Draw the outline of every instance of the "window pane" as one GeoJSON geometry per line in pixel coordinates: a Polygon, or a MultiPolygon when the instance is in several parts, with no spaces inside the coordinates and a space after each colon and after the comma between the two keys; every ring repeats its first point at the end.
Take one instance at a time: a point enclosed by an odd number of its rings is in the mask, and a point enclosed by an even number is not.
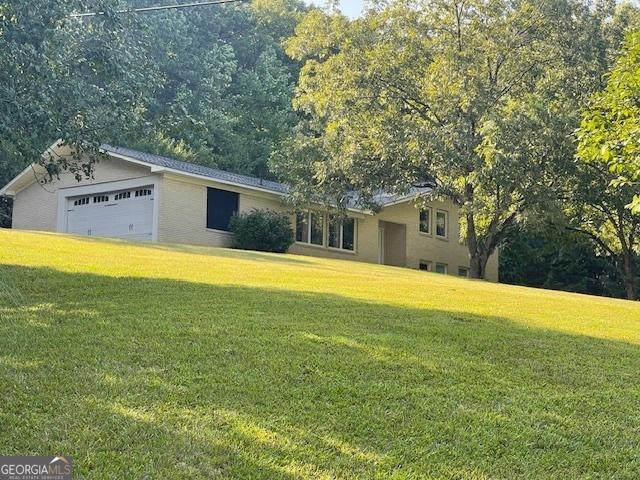
{"type": "Polygon", "coordinates": [[[423,261],[419,263],[419,269],[425,271],[431,271],[431,262],[423,261]]]}
{"type": "Polygon", "coordinates": [[[328,239],[329,243],[329,247],[336,248],[340,248],[340,223],[339,218],[333,215],[329,217],[329,237],[328,239]]]}
{"type": "Polygon", "coordinates": [[[435,270],[436,272],[441,274],[445,274],[447,268],[445,264],[437,263],[436,262],[436,266],[435,270]]]}
{"type": "Polygon", "coordinates": [[[355,246],[355,220],[352,218],[348,218],[343,220],[343,242],[342,249],[353,251],[355,246]]]}
{"type": "Polygon", "coordinates": [[[420,232],[429,234],[430,232],[430,211],[429,209],[425,209],[420,212],[420,232]]]}
{"type": "Polygon", "coordinates": [[[298,212],[296,218],[296,241],[301,242],[308,243],[308,212],[298,212]]]}
{"type": "Polygon", "coordinates": [[[436,235],[442,237],[446,237],[447,233],[447,227],[446,214],[443,212],[437,212],[436,221],[436,235]]]}
{"type": "Polygon", "coordinates": [[[311,232],[311,243],[315,245],[323,245],[323,215],[317,212],[311,212],[311,226],[310,224],[311,232]]]}
{"type": "Polygon", "coordinates": [[[468,277],[469,270],[467,268],[463,267],[459,267],[458,274],[461,277],[468,277]]]}
{"type": "MultiPolygon", "coordinates": [[[[207,188],[207,228],[224,231],[229,231],[229,224],[232,216],[238,212],[239,197],[238,193],[212,188],[207,188]]],[[[136,197],[150,194],[150,190],[140,190],[136,192],[136,197]]]]}

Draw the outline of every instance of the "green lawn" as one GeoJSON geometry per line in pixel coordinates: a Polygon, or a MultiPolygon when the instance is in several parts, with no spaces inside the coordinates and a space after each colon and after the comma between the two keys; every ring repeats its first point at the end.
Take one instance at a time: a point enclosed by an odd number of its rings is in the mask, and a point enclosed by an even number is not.
{"type": "Polygon", "coordinates": [[[640,305],[622,301],[484,283],[401,269],[309,258],[179,246],[145,246],[53,235],[0,231],[0,454],[60,454],[73,456],[77,478],[461,478],[637,478],[640,471],[640,305]]]}

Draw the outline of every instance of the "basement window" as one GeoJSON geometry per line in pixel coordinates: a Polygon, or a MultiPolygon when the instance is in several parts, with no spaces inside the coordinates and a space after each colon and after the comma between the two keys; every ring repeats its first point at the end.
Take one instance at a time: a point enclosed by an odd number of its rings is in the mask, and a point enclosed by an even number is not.
{"type": "Polygon", "coordinates": [[[432,271],[432,261],[422,260],[419,265],[419,269],[423,271],[428,271],[428,272],[432,271]]]}
{"type": "Polygon", "coordinates": [[[447,264],[441,263],[436,263],[435,268],[435,272],[441,274],[447,274],[448,267],[447,264]]]}
{"type": "Polygon", "coordinates": [[[469,268],[463,267],[459,267],[458,270],[458,276],[461,277],[468,278],[469,276],[469,268]]]}

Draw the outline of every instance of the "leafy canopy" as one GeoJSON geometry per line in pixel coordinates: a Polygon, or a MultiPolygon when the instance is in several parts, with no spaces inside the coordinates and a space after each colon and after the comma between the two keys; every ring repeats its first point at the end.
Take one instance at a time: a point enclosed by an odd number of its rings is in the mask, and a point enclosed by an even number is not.
{"type": "MultiPolygon", "coordinates": [[[[119,14],[115,11],[134,4],[122,1],[40,0],[19,2],[0,0],[0,167],[0,182],[5,183],[28,164],[38,159],[47,147],[60,138],[80,149],[95,154],[102,143],[120,143],[236,171],[267,175],[266,163],[271,153],[288,134],[296,120],[290,104],[298,66],[283,54],[281,40],[292,33],[304,6],[296,0],[256,0],[248,4],[203,7],[137,15],[119,14]],[[83,20],[69,18],[70,12],[101,11],[106,14],[83,20]]],[[[90,176],[95,155],[88,161],[62,163],[58,158],[42,159],[54,175],[67,168],[80,176],[90,176]]],[[[135,1],[135,7],[157,4],[154,0],[135,1]]]]}
{"type": "Polygon", "coordinates": [[[538,1],[470,0],[396,1],[381,2],[363,18],[350,23],[344,16],[313,11],[297,27],[295,36],[287,43],[287,53],[303,63],[294,104],[307,118],[298,126],[297,135],[274,160],[275,169],[297,186],[296,199],[302,202],[321,191],[328,203],[344,204],[351,189],[359,192],[362,205],[376,208],[375,195],[381,188],[401,194],[415,185],[433,184],[438,195],[449,197],[461,208],[473,275],[482,278],[487,260],[512,229],[520,223],[530,205],[552,201],[558,171],[571,162],[574,147],[569,136],[577,123],[576,112],[587,94],[597,88],[599,56],[608,47],[603,25],[610,11],[573,0],[550,0],[538,1]]]}
{"type": "Polygon", "coordinates": [[[640,197],[637,186],[640,179],[640,32],[635,32],[628,35],[623,52],[609,76],[606,88],[595,95],[588,109],[586,109],[577,135],[579,143],[578,156],[587,162],[606,164],[616,177],[613,188],[625,185],[635,187],[631,190],[626,188],[626,193],[630,195],[626,200],[634,202],[630,205],[635,213],[640,214],[640,197]]]}

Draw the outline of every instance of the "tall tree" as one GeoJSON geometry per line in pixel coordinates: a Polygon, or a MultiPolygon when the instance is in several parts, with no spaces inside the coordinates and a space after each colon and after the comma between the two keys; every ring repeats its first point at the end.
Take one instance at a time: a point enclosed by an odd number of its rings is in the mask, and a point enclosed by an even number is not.
{"type": "Polygon", "coordinates": [[[570,138],[582,100],[600,84],[596,58],[608,42],[600,26],[606,23],[607,8],[571,0],[518,1],[490,0],[461,0],[413,1],[393,0],[380,3],[363,18],[352,23],[342,16],[313,11],[298,27],[286,50],[294,59],[304,62],[294,105],[307,116],[294,139],[274,159],[274,168],[296,186],[295,198],[300,202],[320,192],[329,204],[344,204],[351,189],[359,192],[362,205],[375,208],[375,195],[381,188],[403,194],[414,185],[434,184],[437,195],[450,197],[461,209],[473,278],[483,278],[488,259],[512,229],[517,228],[529,206],[553,200],[559,171],[569,170],[574,148],[570,138]]]}
{"type": "Polygon", "coordinates": [[[150,127],[147,135],[137,135],[128,142],[146,150],[170,154],[203,164],[263,176],[269,175],[266,166],[271,152],[288,136],[297,119],[291,107],[291,101],[298,65],[286,57],[281,44],[283,37],[291,35],[304,6],[296,0],[258,0],[248,5],[244,4],[174,10],[146,17],[147,29],[141,33],[149,36],[149,56],[160,72],[160,84],[145,115],[150,127]]]}
{"type": "Polygon", "coordinates": [[[500,252],[500,281],[504,283],[576,292],[594,295],[613,296],[617,297],[626,296],[620,276],[609,255],[603,255],[601,249],[585,235],[572,231],[568,231],[561,227],[547,224],[529,225],[509,237],[502,246],[500,252]]]}
{"type": "Polygon", "coordinates": [[[266,164],[271,153],[289,134],[296,121],[291,102],[298,65],[285,55],[281,43],[283,38],[291,35],[305,6],[297,0],[256,0],[248,4],[191,8],[136,15],[116,13],[125,7],[158,4],[151,0],[136,1],[116,0],[86,1],[79,0],[18,2],[0,0],[0,166],[0,183],[5,183],[28,164],[40,159],[55,176],[62,169],[71,170],[80,177],[90,175],[101,143],[121,143],[160,153],[170,153],[187,160],[243,172],[268,176],[266,164]],[[40,154],[59,137],[81,152],[91,153],[88,163],[75,161],[63,163],[57,158],[41,159],[40,154]],[[100,11],[106,14],[80,20],[69,17],[70,12],[100,11]]]}
{"type": "Polygon", "coordinates": [[[569,220],[567,228],[573,231],[581,233],[593,241],[601,255],[609,257],[613,260],[623,282],[627,299],[637,300],[637,282],[638,272],[636,263],[640,247],[640,215],[635,215],[628,207],[628,202],[634,190],[629,186],[618,186],[613,183],[615,177],[603,163],[592,163],[588,164],[578,161],[575,173],[568,178],[567,196],[564,201],[565,211],[569,220]]]}
{"type": "Polygon", "coordinates": [[[638,186],[640,179],[640,32],[635,32],[628,35],[623,52],[609,76],[606,88],[594,96],[590,105],[585,111],[578,134],[579,145],[578,154],[586,162],[607,165],[615,177],[615,184],[636,187],[623,189],[629,196],[627,200],[634,212],[640,215],[640,195],[638,186]]]}
{"type": "Polygon", "coordinates": [[[2,181],[34,161],[42,161],[53,175],[65,167],[80,176],[90,174],[92,161],[63,163],[54,158],[42,158],[41,154],[54,141],[60,138],[80,149],[95,153],[101,141],[115,138],[136,127],[140,109],[146,102],[145,97],[149,91],[153,76],[148,74],[150,68],[142,47],[131,35],[136,26],[134,17],[113,15],[116,1],[95,2],[91,5],[107,13],[88,22],[68,17],[70,13],[88,8],[87,2],[68,0],[63,1],[43,0],[17,2],[0,0],[0,161],[9,168],[3,170],[2,181]]]}

